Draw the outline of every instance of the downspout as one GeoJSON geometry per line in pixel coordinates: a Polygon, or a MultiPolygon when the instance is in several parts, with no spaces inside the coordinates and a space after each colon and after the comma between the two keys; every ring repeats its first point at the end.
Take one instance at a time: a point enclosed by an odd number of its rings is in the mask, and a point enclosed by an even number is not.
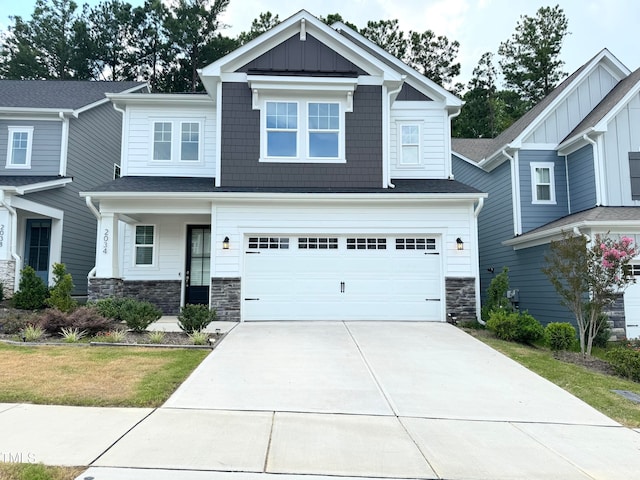
{"type": "Polygon", "coordinates": [[[59,112],[59,117],[62,122],[61,141],[60,158],[59,175],[62,177],[66,176],[67,164],[68,143],[69,139],[69,118],[65,116],[63,112],[59,112]]]}
{"type": "Polygon", "coordinates": [[[404,74],[401,78],[401,84],[395,89],[387,92],[387,108],[385,110],[387,115],[389,116],[388,121],[383,120],[385,131],[384,137],[387,143],[386,148],[387,155],[383,166],[386,183],[386,187],[395,188],[395,186],[392,182],[390,176],[391,141],[390,140],[390,136],[391,98],[402,90],[406,76],[404,74]]]}
{"type": "Polygon", "coordinates": [[[478,204],[474,210],[474,217],[477,218],[483,207],[484,203],[484,197],[479,197],[478,200],[478,204]]]}
{"type": "Polygon", "coordinates": [[[452,153],[451,152],[451,138],[452,132],[451,125],[452,119],[460,115],[461,111],[460,107],[456,112],[448,115],[448,126],[449,132],[448,136],[449,142],[449,150],[446,154],[446,158],[449,165],[449,174],[447,178],[450,180],[454,180],[454,175],[452,170],[453,168],[451,157],[452,153]]]}
{"type": "Polygon", "coordinates": [[[512,195],[513,203],[512,207],[513,211],[514,231],[514,235],[519,235],[520,233],[519,223],[518,221],[520,209],[520,199],[518,193],[517,184],[519,181],[519,176],[517,170],[517,163],[515,158],[507,153],[506,148],[505,148],[500,152],[511,162],[511,173],[512,195]]]}
{"type": "MultiPolygon", "coordinates": [[[[474,215],[474,226],[475,238],[474,240],[476,247],[478,258],[478,262],[474,263],[479,269],[479,247],[478,224],[478,217],[484,205],[484,197],[478,197],[478,203],[473,213],[474,215]]],[[[476,318],[483,326],[486,322],[482,321],[481,314],[480,282],[480,275],[478,270],[475,275],[475,283],[476,318]]]]}
{"type": "MultiPolygon", "coordinates": [[[[129,139],[125,139],[126,131],[125,121],[126,117],[126,110],[119,107],[113,102],[113,106],[116,111],[122,114],[121,140],[120,168],[121,175],[122,175],[123,169],[124,158],[125,150],[125,140],[129,139]]],[[[115,173],[115,167],[113,167],[114,171],[115,173]]],[[[86,197],[90,199],[90,197],[86,197]]]]}
{"type": "Polygon", "coordinates": [[[592,139],[585,133],[582,138],[593,146],[594,168],[594,172],[596,180],[596,205],[598,206],[602,205],[601,192],[601,186],[600,184],[601,180],[599,164],[598,152],[597,143],[592,139]]]}
{"type": "MultiPolygon", "coordinates": [[[[98,222],[99,226],[101,221],[102,217],[100,213],[94,205],[90,196],[86,196],[85,199],[86,205],[96,218],[98,222]]],[[[95,264],[92,269],[89,272],[87,276],[88,278],[95,277],[97,267],[95,264]]]]}
{"type": "Polygon", "coordinates": [[[18,290],[20,273],[22,260],[16,251],[17,237],[17,211],[6,202],[4,190],[0,190],[0,206],[4,207],[9,212],[11,219],[11,239],[10,252],[12,257],[15,261],[14,284],[14,292],[18,290]]]}

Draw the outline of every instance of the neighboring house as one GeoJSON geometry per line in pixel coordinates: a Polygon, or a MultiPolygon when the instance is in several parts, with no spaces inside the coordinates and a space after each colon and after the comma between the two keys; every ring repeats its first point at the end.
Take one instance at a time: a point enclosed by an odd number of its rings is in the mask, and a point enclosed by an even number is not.
{"type": "MultiPolygon", "coordinates": [[[[632,73],[605,49],[576,71],[536,106],[495,139],[453,139],[453,170],[456,179],[490,193],[479,220],[481,285],[484,292],[492,277],[505,266],[509,267],[511,296],[522,310],[527,310],[542,322],[571,321],[572,315],[561,303],[548,279],[541,271],[551,241],[562,238],[562,232],[573,232],[593,237],[598,234],[627,235],[640,242],[640,70],[632,73]]],[[[636,337],[640,334],[640,284],[631,286],[609,313],[614,325],[614,335],[636,337]]],[[[639,264],[633,266],[634,273],[640,273],[639,264]]]]}
{"type": "Polygon", "coordinates": [[[96,222],[78,192],[114,178],[114,164],[119,163],[122,119],[105,96],[106,92],[121,93],[147,90],[146,84],[136,82],[25,81],[0,80],[0,278],[6,295],[10,297],[17,288],[21,269],[27,265],[32,266],[46,283],[52,282],[52,265],[58,261],[65,264],[75,283],[74,295],[86,295],[88,273],[95,263],[96,222]]]}
{"type": "Polygon", "coordinates": [[[116,108],[125,111],[121,179],[82,192],[99,220],[97,266],[89,285],[92,298],[114,295],[134,296],[152,301],[170,315],[187,303],[210,304],[224,320],[445,320],[447,314],[475,319],[478,312],[478,258],[476,216],[486,195],[451,178],[450,119],[460,111],[462,101],[340,23],[330,27],[303,10],[256,39],[198,72],[207,94],[109,94],[116,108]]]}

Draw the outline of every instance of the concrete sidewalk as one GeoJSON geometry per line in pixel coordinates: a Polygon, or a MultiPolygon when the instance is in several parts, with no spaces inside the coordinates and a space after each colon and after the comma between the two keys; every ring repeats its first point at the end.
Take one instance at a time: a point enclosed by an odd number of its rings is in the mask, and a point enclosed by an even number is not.
{"type": "Polygon", "coordinates": [[[350,479],[359,478],[494,480],[628,480],[640,477],[640,433],[617,424],[574,397],[450,325],[410,323],[240,323],[160,409],[107,409],[0,404],[0,452],[22,453],[44,463],[91,465],[77,480],[163,479],[182,480],[294,480],[350,479]]]}

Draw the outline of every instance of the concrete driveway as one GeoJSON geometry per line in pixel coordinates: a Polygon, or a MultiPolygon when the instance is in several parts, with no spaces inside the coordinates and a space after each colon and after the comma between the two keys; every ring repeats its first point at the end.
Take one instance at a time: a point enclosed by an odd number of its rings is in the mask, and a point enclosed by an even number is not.
{"type": "Polygon", "coordinates": [[[136,425],[93,463],[90,470],[78,478],[113,479],[234,479],[292,478],[386,478],[491,480],[502,479],[640,479],[640,433],[621,426],[559,388],[532,373],[454,327],[436,323],[361,322],[357,323],[322,322],[318,323],[246,323],[238,325],[164,405],[136,425]]]}

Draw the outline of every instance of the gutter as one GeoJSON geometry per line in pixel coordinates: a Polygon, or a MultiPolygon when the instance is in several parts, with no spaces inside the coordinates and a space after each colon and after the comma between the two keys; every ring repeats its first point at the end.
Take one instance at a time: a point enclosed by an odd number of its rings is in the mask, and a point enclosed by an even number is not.
{"type": "Polygon", "coordinates": [[[21,257],[17,253],[16,249],[17,239],[17,211],[7,203],[4,190],[0,190],[0,206],[4,207],[9,212],[11,219],[11,237],[10,252],[12,257],[15,261],[14,286],[14,292],[18,290],[20,273],[22,261],[21,257]]]}
{"type": "Polygon", "coordinates": [[[399,86],[393,90],[387,91],[387,108],[384,109],[386,115],[390,116],[387,122],[383,118],[383,123],[385,130],[383,138],[384,138],[387,144],[384,149],[386,153],[386,158],[383,165],[383,176],[384,174],[383,188],[395,188],[395,185],[391,182],[390,171],[391,143],[390,140],[390,120],[391,100],[392,96],[398,94],[402,89],[407,76],[402,74],[401,78],[402,80],[399,86]]]}
{"type": "MultiPolygon", "coordinates": [[[[99,224],[102,218],[100,213],[95,206],[92,201],[92,197],[90,196],[85,197],[85,202],[87,206],[92,213],[96,218],[99,224]]],[[[87,275],[88,278],[95,277],[97,267],[98,266],[94,265],[87,275]]]]}

